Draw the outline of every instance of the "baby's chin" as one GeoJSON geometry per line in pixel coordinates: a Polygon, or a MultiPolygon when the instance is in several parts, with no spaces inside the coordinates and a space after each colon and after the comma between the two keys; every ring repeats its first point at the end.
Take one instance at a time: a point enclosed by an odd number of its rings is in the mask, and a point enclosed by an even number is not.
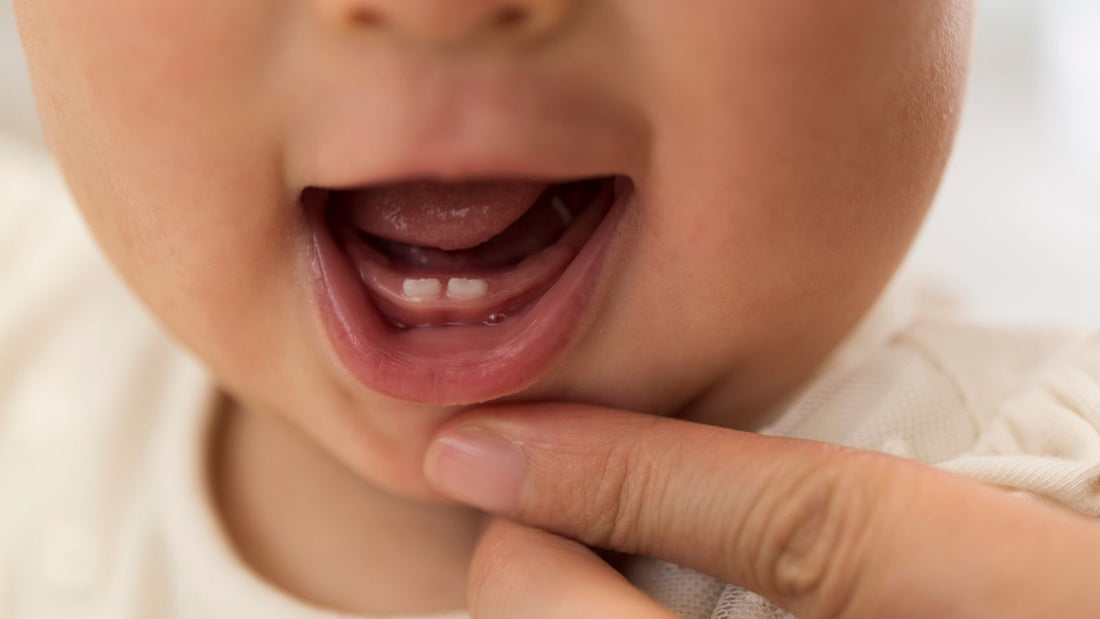
{"type": "MultiPolygon", "coordinates": [[[[519,393],[471,406],[429,406],[383,398],[388,404],[380,406],[376,400],[372,413],[360,420],[374,433],[385,432],[386,438],[375,437],[369,446],[364,442],[356,452],[349,455],[344,447],[328,438],[325,448],[329,455],[341,461],[368,484],[396,497],[437,506],[457,505],[454,501],[436,492],[424,475],[424,462],[432,441],[445,427],[483,413],[491,413],[495,410],[522,411],[527,406],[545,412],[547,405],[559,404],[574,410],[579,405],[600,409],[631,410],[608,398],[581,398],[576,395],[577,388],[548,382],[538,384],[519,393]]],[[[634,411],[642,414],[671,415],[671,411],[634,411]]]]}

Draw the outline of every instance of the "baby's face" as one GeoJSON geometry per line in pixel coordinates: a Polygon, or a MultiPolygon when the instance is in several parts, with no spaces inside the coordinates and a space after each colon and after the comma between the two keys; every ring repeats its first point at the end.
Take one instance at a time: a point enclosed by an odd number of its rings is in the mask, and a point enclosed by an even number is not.
{"type": "Polygon", "coordinates": [[[770,0],[107,0],[15,0],[48,140],[95,235],[129,283],[178,338],[202,356],[240,405],[286,419],[367,480],[408,496],[430,496],[420,476],[420,458],[430,433],[460,405],[498,399],[565,399],[735,423],[773,403],[806,376],[869,306],[905,252],[934,193],[947,154],[959,106],[969,22],[967,0],[777,2],[770,0]]]}

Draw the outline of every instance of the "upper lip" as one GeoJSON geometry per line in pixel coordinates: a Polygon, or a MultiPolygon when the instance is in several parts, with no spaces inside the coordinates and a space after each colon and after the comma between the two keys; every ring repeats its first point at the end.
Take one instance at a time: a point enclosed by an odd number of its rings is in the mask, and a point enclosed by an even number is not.
{"type": "Polygon", "coordinates": [[[559,156],[532,144],[537,141],[520,142],[514,139],[507,144],[493,141],[489,138],[488,145],[472,148],[463,144],[408,153],[395,153],[378,163],[361,166],[348,165],[344,170],[333,169],[329,174],[318,174],[320,182],[314,182],[315,186],[337,191],[358,189],[366,186],[411,180],[461,181],[480,180],[519,180],[551,183],[568,182],[583,179],[619,175],[633,176],[634,166],[627,160],[613,163],[582,155],[571,156],[567,153],[559,156]]]}
{"type": "Polygon", "coordinates": [[[338,190],[409,179],[459,180],[521,178],[551,182],[620,174],[636,177],[646,157],[647,135],[640,118],[596,92],[586,92],[540,79],[470,79],[454,76],[409,88],[355,88],[333,86],[330,98],[321,93],[314,100],[324,101],[324,108],[310,115],[291,152],[297,157],[291,169],[301,174],[302,185],[338,190]]]}

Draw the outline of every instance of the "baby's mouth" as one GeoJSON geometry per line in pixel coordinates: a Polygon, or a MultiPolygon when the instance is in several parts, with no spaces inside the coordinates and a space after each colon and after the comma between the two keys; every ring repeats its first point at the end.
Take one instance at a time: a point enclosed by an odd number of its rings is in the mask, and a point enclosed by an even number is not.
{"type": "Polygon", "coordinates": [[[477,325],[497,326],[519,317],[556,282],[595,231],[628,180],[611,176],[554,183],[510,180],[461,182],[409,181],[376,185],[359,189],[325,191],[325,218],[334,238],[345,251],[362,281],[368,298],[391,328],[399,330],[477,325]]]}
{"type": "Polygon", "coordinates": [[[436,406],[452,406],[483,402],[513,394],[537,382],[583,333],[601,305],[605,267],[616,262],[612,256],[623,247],[621,229],[638,202],[633,181],[625,176],[575,178],[562,182],[502,180],[469,182],[409,181],[376,184],[350,189],[308,188],[300,195],[311,237],[313,294],[323,330],[339,362],[366,387],[393,398],[436,406]]]}

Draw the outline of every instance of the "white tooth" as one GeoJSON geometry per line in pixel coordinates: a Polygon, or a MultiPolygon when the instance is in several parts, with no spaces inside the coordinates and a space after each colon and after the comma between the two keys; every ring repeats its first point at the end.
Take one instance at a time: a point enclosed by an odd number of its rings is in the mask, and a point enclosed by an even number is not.
{"type": "Polygon", "coordinates": [[[439,279],[431,278],[424,278],[420,279],[406,279],[403,281],[402,288],[404,294],[410,301],[419,302],[427,300],[433,300],[439,298],[442,293],[442,285],[439,279]]]}
{"type": "Polygon", "coordinates": [[[447,291],[448,297],[462,300],[477,299],[486,296],[488,292],[488,284],[486,280],[482,279],[452,278],[448,280],[447,291]]]}

